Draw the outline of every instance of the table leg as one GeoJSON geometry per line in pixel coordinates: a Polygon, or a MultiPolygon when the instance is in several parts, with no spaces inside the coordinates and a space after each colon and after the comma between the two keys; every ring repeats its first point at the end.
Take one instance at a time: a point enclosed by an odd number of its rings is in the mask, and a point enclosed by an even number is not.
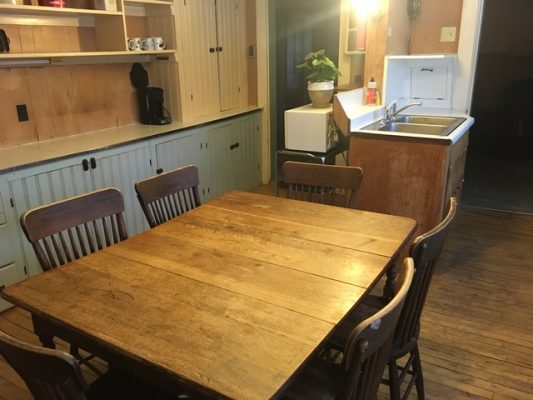
{"type": "Polygon", "coordinates": [[[387,279],[383,289],[383,299],[389,300],[393,298],[397,290],[397,285],[400,268],[400,264],[394,261],[388,268],[386,272],[387,279]]]}
{"type": "Polygon", "coordinates": [[[37,335],[43,347],[48,348],[55,349],[56,346],[53,340],[54,335],[47,331],[43,326],[42,320],[36,315],[32,314],[32,320],[34,333],[37,335]]]}

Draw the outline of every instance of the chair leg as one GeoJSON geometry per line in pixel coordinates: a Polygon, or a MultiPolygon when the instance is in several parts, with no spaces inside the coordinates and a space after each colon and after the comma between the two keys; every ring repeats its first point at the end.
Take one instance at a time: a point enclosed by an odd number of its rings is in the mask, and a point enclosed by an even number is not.
{"type": "Polygon", "coordinates": [[[424,386],[422,368],[420,356],[417,344],[413,350],[412,349],[411,355],[414,356],[413,365],[413,372],[416,376],[415,384],[417,392],[417,396],[418,400],[425,400],[424,386]]]}
{"type": "Polygon", "coordinates": [[[393,359],[389,359],[388,363],[389,369],[389,382],[390,400],[399,400],[401,399],[399,378],[398,369],[396,362],[397,361],[393,359]]]}

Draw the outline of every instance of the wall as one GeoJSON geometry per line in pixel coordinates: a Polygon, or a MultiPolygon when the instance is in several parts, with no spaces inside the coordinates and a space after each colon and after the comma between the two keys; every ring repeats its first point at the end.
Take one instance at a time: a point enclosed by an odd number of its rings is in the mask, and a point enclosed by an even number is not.
{"type": "Polygon", "coordinates": [[[457,53],[458,49],[460,26],[463,0],[422,0],[422,4],[419,15],[412,27],[411,50],[411,54],[428,54],[457,53]],[[457,27],[456,41],[452,42],[440,42],[441,27],[457,27]]]}
{"type": "Polygon", "coordinates": [[[1,90],[0,103],[0,147],[4,147],[62,137],[100,129],[129,124],[137,120],[137,109],[135,91],[130,82],[129,75],[131,64],[106,64],[100,65],[65,66],[53,66],[42,68],[24,68],[0,69],[0,86],[1,90]],[[30,120],[22,123],[17,120],[16,104],[26,104],[30,120]]]}

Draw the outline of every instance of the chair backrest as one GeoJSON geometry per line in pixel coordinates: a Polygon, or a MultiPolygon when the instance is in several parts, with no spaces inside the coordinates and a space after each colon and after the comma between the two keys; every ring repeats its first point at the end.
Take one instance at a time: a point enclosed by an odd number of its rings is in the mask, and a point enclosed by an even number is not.
{"type": "Polygon", "coordinates": [[[405,258],[398,281],[399,288],[396,294],[386,306],[370,317],[360,323],[352,330],[346,343],[343,364],[345,372],[343,384],[335,400],[375,400],[388,357],[395,329],[414,275],[414,266],[412,258],[405,258]]]}
{"type": "Polygon", "coordinates": [[[316,164],[288,161],[283,164],[282,168],[283,182],[287,184],[287,197],[301,200],[326,204],[353,208],[355,205],[355,197],[363,177],[363,170],[358,167],[316,164]]]}
{"type": "Polygon", "coordinates": [[[198,188],[199,182],[198,171],[197,167],[193,165],[184,167],[146,179],[135,184],[135,189],[142,209],[151,228],[152,228],[195,208],[201,204],[198,188]]]}
{"type": "Polygon", "coordinates": [[[82,375],[79,367],[74,357],[66,353],[56,350],[42,348],[22,342],[0,331],[0,353],[8,363],[23,379],[36,400],[86,400],[85,394],[88,390],[88,386],[82,375]]]}
{"type": "Polygon", "coordinates": [[[441,223],[431,230],[415,239],[410,249],[410,257],[414,258],[415,273],[412,285],[407,297],[394,337],[394,348],[400,350],[415,344],[418,337],[420,319],[435,268],[437,262],[443,249],[451,223],[455,217],[457,206],[457,202],[455,198],[451,198],[450,200],[448,213],[441,223]]]}
{"type": "Polygon", "coordinates": [[[46,271],[104,248],[127,238],[127,233],[123,216],[124,208],[124,202],[121,192],[114,188],[106,188],[100,190],[72,197],[29,210],[22,214],[20,221],[23,231],[33,247],[41,267],[46,271]]]}

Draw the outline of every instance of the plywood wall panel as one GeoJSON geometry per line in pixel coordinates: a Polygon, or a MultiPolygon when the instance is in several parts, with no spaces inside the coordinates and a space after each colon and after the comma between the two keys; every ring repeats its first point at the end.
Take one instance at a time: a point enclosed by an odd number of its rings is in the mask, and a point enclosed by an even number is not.
{"type": "Polygon", "coordinates": [[[424,0],[418,17],[413,26],[411,45],[411,54],[430,54],[457,53],[458,48],[460,27],[463,0],[424,0]],[[452,42],[440,42],[441,27],[457,27],[456,41],[452,42]]]}
{"type": "Polygon", "coordinates": [[[25,69],[13,69],[11,70],[0,70],[0,86],[2,89],[2,96],[0,96],[0,108],[3,112],[0,112],[0,147],[6,147],[24,143],[33,142],[37,140],[35,121],[34,119],[24,122],[19,122],[17,117],[16,104],[26,104],[31,116],[31,103],[29,103],[29,95],[27,85],[27,77],[25,69]]]}

